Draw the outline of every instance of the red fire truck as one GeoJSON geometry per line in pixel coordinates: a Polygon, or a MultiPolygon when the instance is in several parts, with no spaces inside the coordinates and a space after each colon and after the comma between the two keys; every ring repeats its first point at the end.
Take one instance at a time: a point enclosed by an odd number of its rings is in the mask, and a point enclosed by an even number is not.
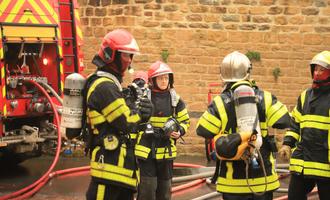
{"type": "Polygon", "coordinates": [[[79,15],[76,0],[0,0],[0,7],[0,87],[0,165],[11,163],[16,164],[32,157],[41,155],[43,151],[56,147],[57,130],[54,121],[55,110],[53,105],[60,109],[61,101],[63,94],[65,77],[74,72],[81,73],[83,67],[81,47],[82,43],[82,33],[79,22],[79,15]],[[45,96],[49,96],[51,101],[45,96]]]}

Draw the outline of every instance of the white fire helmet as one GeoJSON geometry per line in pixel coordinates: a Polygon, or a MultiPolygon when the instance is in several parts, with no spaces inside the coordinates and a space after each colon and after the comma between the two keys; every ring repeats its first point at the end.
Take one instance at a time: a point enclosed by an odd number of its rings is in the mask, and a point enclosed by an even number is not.
{"type": "Polygon", "coordinates": [[[250,76],[250,72],[252,68],[252,65],[250,61],[247,56],[237,51],[235,51],[225,56],[220,66],[220,75],[221,79],[225,82],[235,82],[248,79],[250,76]]]}

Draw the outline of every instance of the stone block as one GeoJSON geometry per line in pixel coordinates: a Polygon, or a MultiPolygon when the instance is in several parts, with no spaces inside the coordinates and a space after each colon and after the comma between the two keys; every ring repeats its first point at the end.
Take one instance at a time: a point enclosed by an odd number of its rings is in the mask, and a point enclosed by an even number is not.
{"type": "Polygon", "coordinates": [[[299,7],[295,7],[289,6],[291,7],[285,7],[284,12],[285,15],[295,15],[300,13],[301,12],[301,8],[299,7]]]}
{"type": "Polygon", "coordinates": [[[223,21],[226,22],[239,22],[240,20],[240,16],[238,15],[223,15],[222,18],[223,21]]]}
{"type": "Polygon", "coordinates": [[[226,7],[222,7],[218,6],[216,7],[211,7],[210,10],[211,13],[223,13],[221,14],[226,13],[227,9],[226,7]]]}
{"type": "Polygon", "coordinates": [[[239,26],[239,29],[242,30],[255,30],[256,29],[256,25],[254,24],[243,24],[239,26]]]}
{"type": "Polygon", "coordinates": [[[190,11],[193,13],[204,13],[208,11],[208,7],[206,6],[190,6],[190,11]]]}
{"type": "Polygon", "coordinates": [[[186,15],[186,19],[189,21],[202,21],[202,16],[199,14],[192,14],[187,16],[186,15]]]}
{"type": "Polygon", "coordinates": [[[170,5],[164,5],[163,8],[165,12],[174,12],[178,10],[178,5],[174,4],[170,5]]]}
{"type": "Polygon", "coordinates": [[[161,4],[149,3],[151,4],[146,4],[144,5],[144,9],[158,10],[161,9],[161,4]]]}
{"type": "Polygon", "coordinates": [[[281,14],[283,11],[284,10],[283,7],[273,6],[271,7],[270,7],[267,13],[267,14],[276,15],[281,14]]]}
{"type": "Polygon", "coordinates": [[[106,8],[95,8],[95,16],[106,16],[107,11],[106,8]]]}
{"type": "Polygon", "coordinates": [[[303,8],[302,10],[302,14],[305,15],[318,15],[319,11],[319,8],[311,7],[307,8],[303,8]]]}

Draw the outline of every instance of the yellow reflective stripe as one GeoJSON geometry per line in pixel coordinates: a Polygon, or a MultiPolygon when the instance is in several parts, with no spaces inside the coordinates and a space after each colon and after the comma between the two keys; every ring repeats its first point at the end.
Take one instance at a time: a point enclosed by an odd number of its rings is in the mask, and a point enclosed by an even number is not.
{"type": "Polygon", "coordinates": [[[167,159],[176,158],[177,154],[177,152],[176,151],[172,151],[172,155],[170,156],[168,152],[164,154],[165,153],[157,153],[156,156],[157,161],[158,160],[167,159]]]}
{"type": "Polygon", "coordinates": [[[304,175],[314,175],[324,177],[330,178],[330,173],[329,169],[328,171],[321,170],[323,169],[318,169],[304,168],[304,175]]]}
{"type": "Polygon", "coordinates": [[[321,116],[317,115],[303,115],[302,117],[302,121],[313,121],[322,123],[326,123],[330,124],[330,117],[321,116]]]}
{"type": "Polygon", "coordinates": [[[291,158],[290,161],[290,163],[289,170],[292,171],[296,172],[301,173],[303,169],[304,162],[303,160],[291,158]]]}
{"type": "MultiPolygon", "coordinates": [[[[330,128],[328,131],[328,161],[330,164],[330,128]]],[[[329,117],[330,115],[330,109],[329,111],[329,117]]]]}
{"type": "Polygon", "coordinates": [[[269,113],[268,113],[270,108],[272,105],[272,96],[270,92],[264,91],[264,100],[265,106],[266,120],[267,124],[269,124],[268,121],[268,117],[270,117],[269,113]]]}
{"type": "Polygon", "coordinates": [[[91,168],[91,176],[103,179],[105,179],[119,182],[124,183],[133,187],[135,187],[137,184],[137,179],[121,175],[117,173],[105,171],[98,170],[93,168],[91,168]]]}
{"type": "Polygon", "coordinates": [[[181,123],[180,125],[185,131],[186,133],[188,129],[189,124],[188,126],[188,124],[181,123]]]}
{"type": "Polygon", "coordinates": [[[301,108],[303,109],[304,104],[306,96],[307,90],[306,90],[302,92],[300,96],[301,104],[301,108]]]}
{"type": "Polygon", "coordinates": [[[96,111],[88,111],[88,114],[87,114],[90,121],[89,122],[94,125],[95,125],[105,122],[106,118],[105,120],[104,116],[96,111]]]}
{"type": "Polygon", "coordinates": [[[217,126],[208,120],[206,119],[211,117],[208,117],[211,115],[212,116],[208,111],[204,111],[206,112],[202,115],[201,119],[200,117],[197,124],[197,128],[199,126],[205,127],[204,128],[215,135],[219,133],[220,131],[221,122],[219,121],[220,126],[217,126]]]}
{"type": "Polygon", "coordinates": [[[161,147],[156,149],[156,159],[160,159],[175,158],[177,155],[177,148],[174,143],[174,141],[172,138],[170,139],[171,145],[170,147],[161,147]],[[171,148],[171,150],[172,156],[169,155],[169,150],[170,152],[169,148],[171,148]]]}
{"type": "Polygon", "coordinates": [[[300,123],[302,120],[302,116],[300,112],[298,110],[296,105],[291,114],[295,121],[295,122],[300,123]]]}
{"type": "Polygon", "coordinates": [[[134,123],[139,121],[140,119],[141,118],[137,115],[139,114],[135,114],[131,116],[130,117],[130,112],[131,112],[129,108],[125,103],[125,100],[122,98],[118,98],[107,106],[102,110],[103,115],[105,115],[108,122],[110,123],[115,120],[122,115],[124,115],[129,123],[134,123]]]}
{"type": "Polygon", "coordinates": [[[221,130],[224,131],[226,126],[228,122],[228,117],[222,100],[220,96],[216,96],[214,99],[214,101],[216,105],[219,115],[220,113],[222,125],[221,127],[221,130]]]}
{"type": "Polygon", "coordinates": [[[97,153],[100,149],[100,147],[98,146],[94,148],[92,153],[91,160],[95,160],[96,155],[97,153]]]}
{"type": "Polygon", "coordinates": [[[228,179],[232,179],[233,177],[233,163],[231,162],[226,162],[227,171],[226,172],[226,178],[228,179]]]}
{"type": "Polygon", "coordinates": [[[267,114],[269,116],[271,116],[279,110],[283,105],[282,103],[278,102],[277,102],[269,108],[267,114]]]}
{"type": "Polygon", "coordinates": [[[188,114],[188,113],[187,109],[183,109],[182,111],[178,112],[177,117],[178,118],[180,118],[188,114]]]}
{"type": "Polygon", "coordinates": [[[312,168],[316,169],[325,170],[329,172],[330,174],[330,165],[328,162],[327,164],[323,163],[316,162],[304,161],[304,167],[308,168],[312,168]]]}
{"type": "Polygon", "coordinates": [[[266,123],[267,122],[260,122],[260,125],[261,129],[267,129],[268,127],[266,123]]]}
{"type": "Polygon", "coordinates": [[[124,163],[127,152],[126,148],[126,144],[125,143],[121,145],[119,156],[118,165],[120,167],[124,167],[124,163]]]}
{"type": "Polygon", "coordinates": [[[141,145],[136,145],[135,148],[135,155],[139,157],[146,158],[147,158],[151,150],[151,149],[141,145]]]}
{"type": "Polygon", "coordinates": [[[322,130],[326,130],[326,131],[330,130],[330,124],[326,124],[317,122],[313,122],[307,121],[309,122],[301,122],[300,125],[301,130],[303,128],[314,128],[322,130]]]}
{"type": "Polygon", "coordinates": [[[290,168],[289,166],[290,171],[293,171],[301,173],[303,171],[304,171],[304,175],[311,175],[327,177],[329,178],[330,176],[330,165],[327,163],[321,163],[317,162],[305,161],[304,160],[291,158],[290,163],[290,168]]]}
{"type": "MultiPolygon", "coordinates": [[[[251,193],[251,189],[255,192],[262,192],[264,191],[266,187],[265,178],[263,177],[259,178],[249,179],[250,189],[247,184],[247,180],[245,179],[227,179],[220,177],[217,180],[217,187],[216,187],[218,192],[233,193],[251,193]]],[[[274,175],[267,176],[267,191],[269,191],[277,189],[280,185],[277,175],[273,174],[274,175]]]]}
{"type": "Polygon", "coordinates": [[[187,114],[182,116],[176,119],[180,122],[189,120],[189,117],[188,112],[187,114]]]}
{"type": "Polygon", "coordinates": [[[268,133],[268,128],[266,122],[260,122],[261,133],[263,137],[266,137],[268,133]]]}
{"type": "Polygon", "coordinates": [[[159,123],[160,122],[165,123],[168,119],[170,117],[156,117],[152,116],[150,119],[150,122],[159,123]]]}
{"type": "Polygon", "coordinates": [[[136,139],[137,137],[137,133],[130,133],[130,139],[136,139]]]}
{"type": "Polygon", "coordinates": [[[91,169],[99,170],[104,171],[110,172],[114,172],[121,175],[129,177],[133,177],[134,170],[126,169],[122,167],[110,164],[104,163],[102,164],[95,161],[91,161],[91,169]]]}
{"type": "Polygon", "coordinates": [[[162,128],[167,120],[170,118],[168,117],[152,117],[151,116],[150,121],[153,127],[162,128]]]}
{"type": "Polygon", "coordinates": [[[300,135],[292,131],[287,131],[285,135],[286,136],[291,136],[297,140],[299,140],[300,135]]]}
{"type": "Polygon", "coordinates": [[[99,200],[103,200],[104,199],[105,191],[105,185],[99,184],[98,183],[97,195],[96,199],[99,200]]]}
{"type": "Polygon", "coordinates": [[[114,111],[115,113],[117,109],[125,109],[122,111],[120,110],[118,111],[121,111],[120,114],[124,113],[127,109],[130,109],[127,106],[122,108],[121,108],[124,104],[125,106],[125,100],[123,98],[119,98],[115,100],[105,107],[102,111],[102,113],[106,116],[113,113],[114,111]]]}
{"type": "Polygon", "coordinates": [[[278,110],[277,111],[277,112],[271,116],[270,115],[270,119],[268,121],[268,125],[271,126],[273,125],[282,117],[288,112],[287,107],[282,104],[281,103],[282,107],[278,110]]]}
{"type": "Polygon", "coordinates": [[[114,82],[112,80],[104,77],[99,77],[101,78],[96,79],[92,84],[88,90],[87,97],[88,100],[91,94],[100,83],[108,81],[110,82],[114,82]]]}

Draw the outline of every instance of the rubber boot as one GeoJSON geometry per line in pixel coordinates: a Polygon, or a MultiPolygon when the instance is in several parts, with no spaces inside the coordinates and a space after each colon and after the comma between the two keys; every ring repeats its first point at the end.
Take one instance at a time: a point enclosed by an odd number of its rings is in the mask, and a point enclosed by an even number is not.
{"type": "Polygon", "coordinates": [[[172,182],[171,182],[172,180],[170,179],[168,180],[158,180],[158,185],[156,195],[156,199],[159,200],[171,200],[171,188],[172,182]]]}
{"type": "Polygon", "coordinates": [[[138,191],[137,200],[156,200],[157,179],[157,177],[149,177],[141,176],[140,181],[138,188],[138,191]]]}

